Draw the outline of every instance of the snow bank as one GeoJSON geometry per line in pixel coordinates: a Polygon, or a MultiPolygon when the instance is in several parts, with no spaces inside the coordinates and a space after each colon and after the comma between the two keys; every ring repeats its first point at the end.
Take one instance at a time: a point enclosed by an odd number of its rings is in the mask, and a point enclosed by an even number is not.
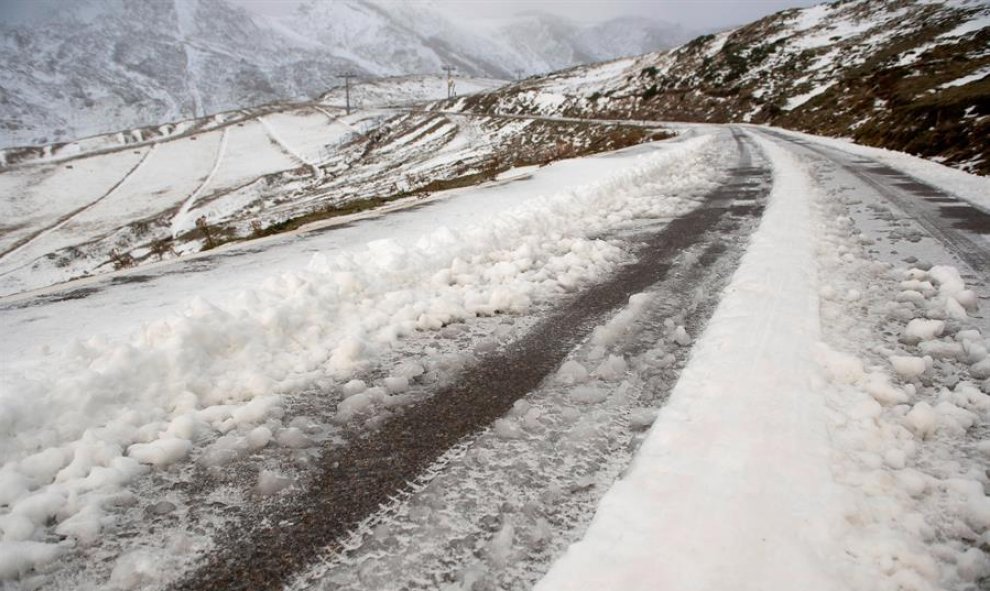
{"type": "Polygon", "coordinates": [[[843,526],[839,492],[828,470],[829,445],[823,400],[816,392],[815,344],[819,334],[814,250],[808,237],[814,234],[810,209],[811,181],[792,157],[773,146],[765,146],[774,163],[774,187],[766,215],[668,402],[661,410],[628,473],[606,494],[584,539],[572,546],[537,586],[537,590],[578,589],[836,589],[842,586],[836,572],[845,561],[834,530],[843,526]]]}
{"type": "MultiPolygon", "coordinates": [[[[983,491],[990,481],[985,472],[986,460],[976,425],[985,425],[990,415],[990,400],[970,378],[979,380],[977,362],[986,355],[984,338],[966,313],[956,297],[962,297],[975,313],[977,301],[971,301],[959,270],[946,266],[897,270],[877,261],[876,248],[846,216],[852,207],[882,196],[839,190],[820,203],[823,232],[819,245],[823,290],[821,309],[829,342],[854,354],[822,345],[821,360],[831,385],[826,390],[830,433],[835,446],[831,468],[836,481],[845,487],[848,498],[846,521],[856,527],[846,538],[847,551],[865,565],[880,565],[880,576],[863,569],[852,581],[852,589],[968,589],[990,563],[979,547],[988,536],[986,510],[990,504],[983,491]],[[856,289],[861,296],[850,302],[841,294],[856,289]]],[[[933,248],[929,256],[949,259],[933,248]]],[[[879,235],[887,228],[868,230],[879,235]]]]}
{"type": "MultiPolygon", "coordinates": [[[[282,424],[282,396],[329,377],[340,382],[348,397],[339,403],[337,418],[344,421],[364,416],[397,398],[420,368],[399,368],[380,388],[350,381],[405,335],[477,316],[524,311],[537,302],[602,278],[627,257],[617,245],[594,237],[640,218],[662,218],[685,214],[697,202],[683,196],[710,190],[722,165],[721,145],[708,135],[641,157],[634,165],[598,183],[553,196],[535,198],[526,205],[467,228],[441,228],[411,244],[386,239],[369,243],[364,251],[336,256],[315,255],[308,272],[279,275],[223,309],[203,299],[192,300],[183,314],[151,323],[125,341],[111,342],[95,337],[53,353],[0,383],[0,527],[11,544],[29,544],[5,554],[5,572],[17,574],[54,555],[29,543],[86,511],[98,511],[107,495],[149,469],[158,470],[190,457],[209,469],[222,467],[267,444],[299,449],[318,443],[296,426],[282,424]]],[[[63,527],[70,540],[98,535],[100,519],[88,519],[86,528],[63,527]]],[[[259,477],[258,494],[273,494],[285,484],[276,474],[259,477]]],[[[595,370],[609,376],[622,369],[613,361],[595,370]]]]}

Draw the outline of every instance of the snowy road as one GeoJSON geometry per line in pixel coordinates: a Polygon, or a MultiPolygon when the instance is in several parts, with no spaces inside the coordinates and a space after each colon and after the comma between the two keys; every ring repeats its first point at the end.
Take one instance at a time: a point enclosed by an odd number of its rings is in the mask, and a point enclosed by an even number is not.
{"type": "Polygon", "coordinates": [[[986,236],[990,231],[990,213],[912,176],[880,162],[779,133],[772,133],[772,136],[788,142],[800,150],[822,156],[835,165],[844,169],[866,183],[893,206],[902,212],[904,217],[917,221],[929,234],[947,247],[973,271],[981,275],[984,281],[990,280],[990,250],[986,236]]]}
{"type": "MultiPolygon", "coordinates": [[[[984,550],[990,521],[985,436],[987,429],[990,367],[986,359],[987,317],[976,310],[989,299],[984,267],[967,265],[987,255],[986,228],[928,208],[921,199],[966,206],[950,195],[864,155],[827,148],[811,137],[798,142],[769,132],[778,142],[764,146],[774,166],[774,188],[764,220],[692,357],[627,474],[605,495],[586,534],[554,566],[536,589],[925,589],[983,589],[990,569],[984,550]]],[[[900,157],[900,165],[916,166],[926,175],[925,166],[900,157]]]]}
{"type": "MultiPolygon", "coordinates": [[[[707,301],[692,301],[676,294],[691,294],[714,268],[721,270],[721,280],[730,268],[722,259],[732,259],[759,214],[768,188],[769,169],[753,165],[753,148],[736,131],[737,161],[720,187],[699,198],[699,207],[673,221],[625,229],[620,239],[631,242],[634,261],[623,266],[606,281],[590,287],[547,311],[526,333],[492,354],[482,354],[451,383],[442,387],[423,401],[385,423],[378,431],[343,448],[332,447],[319,462],[323,467],[307,492],[290,505],[278,507],[273,515],[250,515],[246,522],[234,525],[221,552],[201,568],[179,588],[279,588],[296,569],[312,560],[313,554],[339,544],[339,540],[407,487],[451,448],[488,427],[539,386],[592,331],[637,294],[649,290],[652,297],[670,304],[679,298],[684,309],[712,309],[719,282],[708,279],[707,301]]],[[[520,452],[499,445],[491,453],[522,459],[520,452]]],[[[643,354],[630,342],[616,348],[627,355],[643,354]]],[[[559,435],[568,431],[566,422],[558,427],[559,435]]],[[[471,452],[470,445],[459,450],[459,455],[471,452]]],[[[694,316],[693,322],[703,325],[703,317],[694,316]]],[[[541,423],[550,426],[549,412],[541,423]]]]}
{"type": "Polygon", "coordinates": [[[759,128],[700,126],[678,140],[560,163],[501,184],[452,192],[431,204],[19,298],[0,299],[3,369],[0,395],[0,577],[16,585],[73,588],[290,588],[294,589],[581,588],[817,589],[974,588],[990,571],[983,547],[990,539],[990,499],[985,498],[990,365],[987,349],[987,216],[967,201],[987,183],[925,168],[913,160],[759,128]]]}

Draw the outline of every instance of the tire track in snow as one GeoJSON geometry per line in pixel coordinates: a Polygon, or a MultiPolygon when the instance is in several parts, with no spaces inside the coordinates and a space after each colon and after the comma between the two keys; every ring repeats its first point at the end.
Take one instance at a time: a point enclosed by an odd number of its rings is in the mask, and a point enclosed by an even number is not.
{"type": "Polygon", "coordinates": [[[804,149],[826,159],[834,165],[847,171],[871,187],[889,203],[922,226],[930,235],[946,246],[978,276],[985,282],[990,282],[990,245],[985,238],[990,234],[990,215],[959,199],[890,166],[859,156],[846,155],[839,151],[772,131],[763,131],[778,142],[804,149]]]}
{"type": "MultiPolygon", "coordinates": [[[[294,575],[314,561],[360,523],[408,487],[450,449],[487,426],[510,410],[516,401],[535,389],[585,337],[613,311],[625,305],[631,295],[648,289],[678,271],[679,254],[702,241],[718,239],[718,222],[730,212],[735,199],[759,199],[767,193],[767,170],[744,165],[747,148],[740,131],[732,130],[740,152],[740,163],[726,184],[709,193],[701,206],[640,241],[637,261],[619,269],[609,281],[590,287],[551,313],[524,337],[464,372],[454,384],[442,388],[429,398],[387,421],[379,430],[344,448],[328,449],[318,473],[303,492],[291,502],[237,525],[217,539],[219,550],[175,586],[179,589],[279,589],[294,575]]],[[[759,208],[753,208],[748,215],[759,216],[759,208]]]]}
{"type": "Polygon", "coordinates": [[[774,186],[766,212],[704,335],[699,339],[665,409],[658,416],[625,477],[604,495],[595,518],[581,542],[572,545],[534,589],[540,590],[585,589],[843,589],[831,567],[842,568],[844,555],[832,542],[830,526],[846,517],[833,484],[825,402],[815,389],[815,346],[820,336],[817,274],[813,234],[817,223],[812,214],[814,183],[788,153],[768,142],[760,142],[772,165],[774,186]],[[748,336],[767,332],[772,338],[755,341],[748,336]]]}
{"type": "MultiPolygon", "coordinates": [[[[142,168],[155,150],[158,144],[153,144],[139,161],[113,186],[101,196],[88,204],[76,209],[61,217],[52,224],[22,239],[6,250],[0,253],[0,260],[23,248],[33,241],[59,229],[69,222],[78,215],[90,209],[110,197],[136,173],[142,168]]],[[[24,265],[0,273],[0,275],[5,275],[22,268],[34,261],[30,261],[24,265]]]]}
{"type": "Polygon", "coordinates": [[[180,209],[174,217],[171,226],[171,234],[173,238],[177,237],[182,225],[195,202],[201,195],[209,184],[213,180],[221,165],[226,149],[229,128],[225,127],[222,132],[215,159],[214,165],[202,182],[190,195],[183,203],[180,209]]]}
{"type": "MultiPolygon", "coordinates": [[[[499,434],[499,427],[465,438],[419,476],[409,493],[364,520],[323,560],[287,585],[292,591],[364,588],[389,589],[433,589],[441,582],[455,581],[481,589],[529,589],[571,542],[576,541],[593,516],[602,494],[630,463],[640,431],[629,423],[632,414],[642,418],[644,408],[659,408],[672,389],[691,349],[675,343],[675,333],[667,325],[683,322],[694,335],[700,334],[741,258],[751,232],[758,224],[763,202],[736,203],[697,244],[680,253],[668,276],[641,294],[646,297],[626,306],[606,323],[594,329],[594,336],[569,352],[566,358],[592,368],[606,355],[616,353],[629,362],[629,371],[616,381],[589,379],[580,386],[611,390],[605,401],[585,405],[571,401],[575,386],[553,376],[514,405],[505,422],[519,426],[525,433],[518,438],[499,434]],[[514,544],[502,554],[497,548],[509,531],[514,544]],[[381,548],[388,548],[389,559],[378,564],[381,548]],[[580,419],[570,420],[566,414],[580,408],[580,419]],[[534,410],[540,418],[534,427],[528,418],[534,410]],[[371,560],[377,565],[373,573],[366,569],[371,560]],[[615,343],[608,334],[622,334],[615,343]],[[603,346],[602,358],[593,352],[603,346]],[[574,435],[585,430],[594,434],[574,435]]],[[[624,241],[650,240],[656,226],[621,233],[624,241]]]]}
{"type": "Polygon", "coordinates": [[[336,124],[347,129],[352,132],[362,137],[366,137],[363,132],[352,124],[346,121],[341,117],[337,117],[332,114],[320,106],[313,105],[313,109],[320,112],[329,119],[331,124],[336,124]]]}
{"type": "Polygon", "coordinates": [[[328,120],[330,124],[337,124],[348,128],[353,130],[353,127],[346,123],[342,121],[339,117],[335,116],[331,113],[322,107],[317,105],[312,105],[312,109],[324,115],[328,120]]]}
{"type": "Polygon", "coordinates": [[[321,169],[318,163],[309,161],[291,147],[279,136],[263,116],[258,116],[257,120],[265,130],[267,135],[279,146],[281,150],[302,165],[310,169],[313,176],[317,179],[322,178],[323,174],[321,169]]]}
{"type": "MultiPolygon", "coordinates": [[[[341,117],[337,117],[319,105],[311,105],[312,109],[322,114],[327,117],[331,125],[335,124],[348,130],[353,135],[349,136],[345,135],[337,138],[336,140],[339,146],[346,138],[349,142],[355,134],[363,140],[368,140],[367,135],[358,128],[346,121],[341,117]]],[[[322,173],[322,167],[334,160],[336,156],[326,151],[321,151],[321,153],[326,155],[326,159],[319,162],[315,165],[322,173]]]]}

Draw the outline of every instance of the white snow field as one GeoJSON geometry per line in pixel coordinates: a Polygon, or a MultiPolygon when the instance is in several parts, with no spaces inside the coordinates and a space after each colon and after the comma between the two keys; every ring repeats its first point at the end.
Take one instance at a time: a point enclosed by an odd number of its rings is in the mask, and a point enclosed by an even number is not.
{"type": "MultiPolygon", "coordinates": [[[[990,572],[990,499],[986,498],[990,375],[985,269],[969,269],[931,238],[910,239],[918,224],[895,211],[836,161],[753,128],[746,128],[774,170],[767,210],[708,325],[695,341],[678,321],[639,329],[691,356],[664,406],[618,411],[611,407],[648,374],[635,363],[670,364],[667,350],[631,361],[602,346],[627,336],[656,296],[638,293],[543,385],[552,396],[520,403],[480,437],[491,445],[524,444],[550,414],[563,417],[567,436],[546,453],[580,453],[600,435],[590,418],[624,419],[637,428],[652,424],[629,466],[603,498],[583,538],[564,552],[542,558],[553,565],[536,589],[555,589],[974,589],[990,572]],[[559,395],[580,406],[556,412],[545,405],[559,395]]],[[[0,585],[46,587],[64,559],[105,544],[106,576],[88,587],[157,587],[181,570],[198,546],[184,532],[109,543],[121,506],[158,506],[138,482],[168,482],[167,473],[189,463],[220,470],[248,452],[312,445],[315,436],[284,418],[292,395],[316,386],[347,397],[334,401],[334,424],[350,425],[402,404],[412,375],[444,370],[449,350],[426,348],[425,367],[399,363],[400,344],[424,333],[446,337],[457,322],[497,332],[488,322],[497,314],[524,316],[613,273],[629,257],[619,240],[601,238],[648,220],[669,220],[695,210],[702,195],[724,183],[736,144],[723,126],[693,126],[677,139],[507,174],[500,182],[439,194],[408,210],[341,218],[341,226],[300,232],[0,300],[0,585]],[[379,383],[362,381],[370,367],[385,371],[379,383]]],[[[538,503],[562,503],[599,480],[575,472],[572,481],[489,529],[478,565],[453,565],[452,588],[469,588],[487,569],[512,568],[512,558],[545,547],[538,503]]],[[[976,201],[990,181],[925,164],[917,175],[950,193],[976,201]]],[[[374,550],[354,579],[371,588],[396,587],[404,557],[374,550]]],[[[271,117],[245,134],[268,127],[302,159],[319,157],[306,138],[279,131],[289,120],[271,117]]],[[[255,494],[275,497],[293,481],[275,469],[259,472],[255,494]]],[[[805,140],[873,159],[880,153],[803,135],[805,140]]],[[[418,524],[436,507],[438,494],[405,512],[418,524]]],[[[889,166],[915,174],[915,159],[885,154],[889,166]]],[[[482,471],[496,453],[482,450],[463,463],[482,471]]],[[[217,172],[212,157],[202,164],[206,179],[217,172]]],[[[387,548],[390,532],[375,530],[387,548]]]]}
{"type": "Polygon", "coordinates": [[[7,196],[0,204],[0,213],[9,229],[4,233],[0,247],[5,256],[14,250],[17,244],[30,238],[32,227],[52,228],[78,210],[88,207],[104,198],[148,157],[149,148],[145,147],[114,156],[98,156],[81,162],[69,169],[51,165],[13,171],[0,176],[0,194],[7,196]]]}
{"type": "MultiPolygon", "coordinates": [[[[195,219],[202,214],[213,220],[243,207],[246,197],[235,194],[223,199],[224,195],[271,174],[304,167],[317,172],[337,143],[355,134],[354,125],[375,114],[371,112],[338,117],[324,108],[289,105],[273,112],[248,118],[241,114],[219,129],[209,130],[223,123],[220,116],[200,121],[207,130],[185,136],[166,135],[139,142],[130,150],[126,145],[92,146],[93,155],[80,148],[54,159],[38,158],[0,174],[0,212],[5,218],[0,248],[0,292],[13,293],[80,277],[80,262],[97,272],[109,247],[127,242],[113,239],[141,233],[141,222],[146,226],[161,216],[169,216],[172,238],[195,228],[195,219]],[[52,265],[38,265],[52,258],[60,258],[52,265]],[[111,153],[98,153],[110,147],[111,153]],[[64,253],[56,257],[52,250],[64,253]]],[[[191,245],[179,245],[179,250],[193,249],[191,245]]]]}

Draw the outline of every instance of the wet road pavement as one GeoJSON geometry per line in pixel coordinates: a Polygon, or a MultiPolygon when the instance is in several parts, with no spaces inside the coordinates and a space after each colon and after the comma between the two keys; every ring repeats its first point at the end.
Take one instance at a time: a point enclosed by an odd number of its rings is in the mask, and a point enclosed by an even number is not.
{"type": "Polygon", "coordinates": [[[984,281],[990,281],[990,214],[892,167],[870,159],[857,156],[785,134],[772,131],[762,131],[791,149],[804,150],[826,159],[847,171],[867,184],[907,218],[912,219],[924,228],[931,236],[944,245],[984,281]]]}

